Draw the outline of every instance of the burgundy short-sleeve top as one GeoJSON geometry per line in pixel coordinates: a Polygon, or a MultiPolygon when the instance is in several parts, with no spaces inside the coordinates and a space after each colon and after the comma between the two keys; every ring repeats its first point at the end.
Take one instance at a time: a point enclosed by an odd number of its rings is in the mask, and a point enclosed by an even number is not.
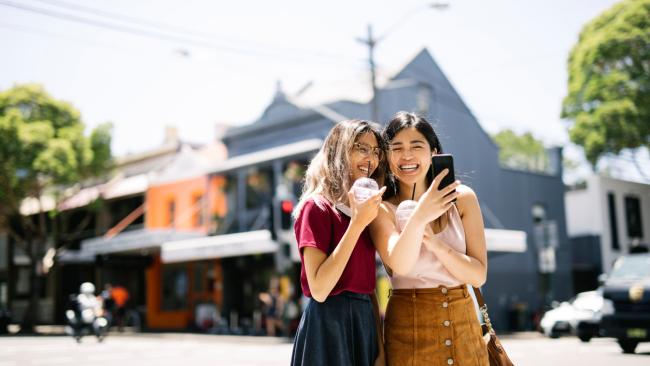
{"type": "MultiPolygon", "coordinates": [[[[350,223],[350,218],[339,211],[323,198],[317,197],[307,200],[301,209],[295,222],[294,230],[303,264],[301,268],[301,286],[304,295],[311,297],[311,294],[304,266],[303,248],[308,247],[316,248],[329,256],[339,243],[350,223]],[[313,200],[320,200],[318,204],[313,200]]],[[[330,293],[330,296],[346,291],[369,294],[374,291],[376,283],[375,249],[367,228],[365,228],[359,238],[344,270],[339,280],[330,293]]]]}

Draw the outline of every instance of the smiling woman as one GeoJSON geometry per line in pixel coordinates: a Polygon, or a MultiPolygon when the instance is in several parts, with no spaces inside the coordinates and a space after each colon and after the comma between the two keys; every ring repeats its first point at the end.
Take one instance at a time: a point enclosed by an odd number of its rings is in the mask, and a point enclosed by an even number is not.
{"type": "Polygon", "coordinates": [[[321,149],[311,162],[307,171],[304,188],[296,213],[295,232],[302,263],[300,280],[303,294],[310,298],[301,319],[297,332],[291,361],[291,365],[372,365],[383,357],[378,316],[373,298],[376,282],[375,247],[366,228],[376,216],[384,189],[374,190],[359,200],[352,182],[374,178],[379,182],[383,181],[383,158],[381,139],[377,125],[368,121],[351,120],[338,123],[329,133],[321,149]]]}
{"type": "Polygon", "coordinates": [[[434,178],[432,168],[432,157],[442,152],[442,146],[431,125],[423,118],[410,113],[400,112],[389,122],[382,135],[391,148],[388,157],[389,172],[388,189],[376,219],[371,223],[370,231],[378,252],[391,277],[392,289],[386,312],[385,327],[385,347],[388,364],[449,364],[488,365],[488,355],[467,283],[479,288],[485,281],[487,270],[487,257],[482,218],[477,198],[472,190],[456,181],[443,188],[439,185],[448,172],[447,168],[434,178]],[[403,228],[397,223],[396,214],[404,202],[411,203],[403,228]]]}

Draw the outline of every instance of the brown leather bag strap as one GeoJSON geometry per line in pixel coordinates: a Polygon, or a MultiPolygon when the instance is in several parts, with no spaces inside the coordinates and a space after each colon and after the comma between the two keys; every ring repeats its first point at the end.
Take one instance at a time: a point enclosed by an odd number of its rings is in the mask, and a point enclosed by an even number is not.
{"type": "Polygon", "coordinates": [[[484,324],[482,326],[484,333],[488,332],[492,334],[495,334],[492,326],[490,318],[488,312],[487,305],[486,305],[480,289],[473,287],[476,299],[479,306],[479,310],[482,316],[483,316],[483,320],[484,324]]]}
{"type": "Polygon", "coordinates": [[[481,292],[479,288],[475,287],[473,287],[473,290],[476,297],[479,308],[483,307],[485,304],[485,302],[481,292]]]}

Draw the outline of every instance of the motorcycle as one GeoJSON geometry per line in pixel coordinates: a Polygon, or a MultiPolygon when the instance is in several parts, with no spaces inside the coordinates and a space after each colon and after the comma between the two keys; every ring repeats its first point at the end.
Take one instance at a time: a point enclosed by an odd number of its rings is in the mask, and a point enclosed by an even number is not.
{"type": "Polygon", "coordinates": [[[71,295],[68,307],[65,313],[67,322],[66,333],[74,337],[77,343],[81,343],[82,337],[86,335],[93,335],[97,338],[98,342],[102,342],[107,335],[109,323],[103,313],[102,305],[94,295],[94,285],[91,290],[89,286],[84,287],[85,282],[82,286],[82,292],[78,295],[71,295]]]}

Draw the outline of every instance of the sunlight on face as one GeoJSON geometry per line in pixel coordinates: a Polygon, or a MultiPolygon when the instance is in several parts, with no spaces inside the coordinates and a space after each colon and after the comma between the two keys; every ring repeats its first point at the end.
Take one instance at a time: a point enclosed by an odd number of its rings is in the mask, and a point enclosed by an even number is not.
{"type": "Polygon", "coordinates": [[[399,131],[390,143],[389,148],[388,160],[390,169],[399,182],[410,185],[415,183],[424,184],[427,173],[431,164],[432,151],[425,137],[413,127],[399,131]]]}
{"type": "Polygon", "coordinates": [[[353,180],[363,177],[367,177],[371,175],[377,167],[383,153],[380,149],[379,145],[375,136],[373,133],[368,132],[359,135],[350,153],[350,173],[353,180]]]}

